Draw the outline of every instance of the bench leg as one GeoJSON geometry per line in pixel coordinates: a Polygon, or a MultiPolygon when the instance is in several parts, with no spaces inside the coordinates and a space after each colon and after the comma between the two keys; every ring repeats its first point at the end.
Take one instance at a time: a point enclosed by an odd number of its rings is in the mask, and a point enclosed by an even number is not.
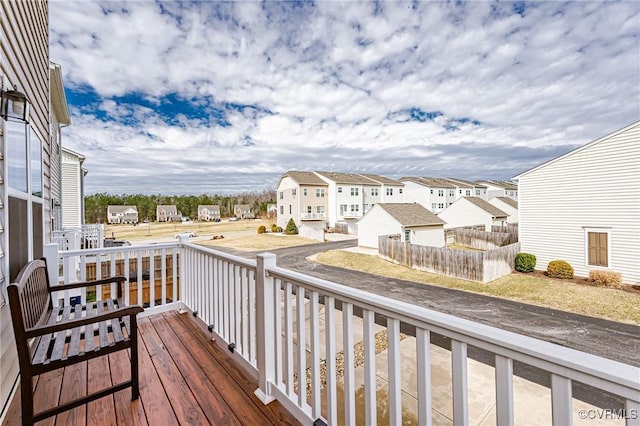
{"type": "Polygon", "coordinates": [[[137,400],[139,397],[139,382],[138,359],[138,337],[137,322],[135,314],[131,319],[131,331],[132,335],[131,342],[131,381],[132,383],[131,388],[132,400],[137,400]]]}
{"type": "Polygon", "coordinates": [[[33,384],[31,375],[25,375],[21,373],[21,384],[20,382],[21,390],[21,404],[22,426],[29,426],[33,425],[33,384]]]}

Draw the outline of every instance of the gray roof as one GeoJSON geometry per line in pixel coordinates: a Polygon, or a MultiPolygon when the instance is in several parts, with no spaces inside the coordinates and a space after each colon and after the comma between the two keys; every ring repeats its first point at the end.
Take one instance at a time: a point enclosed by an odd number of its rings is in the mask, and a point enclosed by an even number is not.
{"type": "Polygon", "coordinates": [[[158,210],[162,209],[166,211],[167,212],[176,212],[177,214],[177,209],[176,205],[158,205],[157,208],[158,210]]]}
{"type": "Polygon", "coordinates": [[[494,206],[488,202],[478,197],[462,197],[465,199],[489,213],[494,217],[507,217],[508,214],[494,206]]]}
{"type": "Polygon", "coordinates": [[[501,201],[510,206],[516,209],[518,208],[518,202],[508,197],[494,197],[501,201]]]}
{"type": "Polygon", "coordinates": [[[108,212],[115,213],[124,213],[126,210],[131,209],[135,210],[137,213],[137,206],[133,205],[109,205],[108,208],[108,212]]]}
{"type": "Polygon", "coordinates": [[[319,171],[315,172],[339,184],[351,184],[374,185],[379,185],[379,183],[374,181],[371,179],[359,174],[345,173],[319,171]]]}
{"type": "Polygon", "coordinates": [[[234,211],[238,209],[239,209],[242,211],[250,211],[251,209],[249,204],[238,204],[234,207],[234,211]]]}
{"type": "Polygon", "coordinates": [[[383,209],[388,213],[402,225],[408,227],[412,226],[443,225],[447,223],[421,205],[416,203],[380,203],[375,205],[383,209]]]}
{"type": "Polygon", "coordinates": [[[454,188],[456,187],[445,179],[440,178],[428,177],[402,177],[399,181],[411,181],[422,185],[427,187],[434,188],[454,188]]]}
{"type": "Polygon", "coordinates": [[[219,211],[220,209],[219,205],[198,205],[198,212],[200,212],[205,208],[210,211],[219,211]]]}
{"type": "Polygon", "coordinates": [[[464,180],[456,178],[446,178],[447,180],[458,187],[467,188],[472,188],[474,187],[474,183],[464,180]]]}
{"type": "Polygon", "coordinates": [[[315,174],[316,173],[305,171],[288,171],[283,175],[281,179],[288,176],[298,183],[300,185],[306,185],[327,186],[327,183],[315,174]]]}
{"type": "Polygon", "coordinates": [[[475,183],[481,182],[479,183],[486,183],[506,189],[511,190],[516,190],[518,189],[517,185],[511,182],[496,180],[482,180],[484,181],[479,181],[475,183]]]}
{"type": "Polygon", "coordinates": [[[360,175],[375,181],[375,182],[386,185],[401,186],[403,186],[403,183],[399,181],[388,178],[384,176],[372,174],[360,174],[360,175]]]}

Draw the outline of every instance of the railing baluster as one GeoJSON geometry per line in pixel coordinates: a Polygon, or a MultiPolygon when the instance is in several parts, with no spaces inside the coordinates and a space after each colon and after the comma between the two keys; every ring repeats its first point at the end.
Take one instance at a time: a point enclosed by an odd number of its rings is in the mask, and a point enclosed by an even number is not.
{"type": "Polygon", "coordinates": [[[139,249],[136,253],[136,271],[137,281],[136,281],[138,305],[143,306],[143,275],[142,270],[143,266],[143,251],[139,249]]]}
{"type": "Polygon", "coordinates": [[[161,269],[161,304],[163,305],[167,303],[167,267],[166,263],[167,251],[165,247],[161,251],[160,267],[161,269]]]}
{"type": "Polygon", "coordinates": [[[293,398],[294,388],[293,383],[294,385],[293,344],[293,333],[292,304],[291,300],[292,298],[292,284],[289,282],[285,282],[285,312],[284,316],[285,328],[285,337],[284,341],[285,343],[286,365],[285,369],[286,379],[286,387],[287,395],[291,398],[293,398]]]}
{"type": "Polygon", "coordinates": [[[256,308],[256,272],[249,270],[248,294],[249,300],[248,314],[249,330],[249,342],[250,346],[249,353],[249,360],[253,365],[256,361],[256,308]]]}
{"type": "Polygon", "coordinates": [[[572,419],[572,389],[571,380],[555,374],[551,374],[552,416],[552,423],[556,426],[573,424],[572,419]]]}
{"type": "Polygon", "coordinates": [[[125,284],[124,295],[125,304],[130,305],[130,251],[124,251],[124,275],[126,278],[125,284]]]}
{"type": "Polygon", "coordinates": [[[364,355],[364,388],[365,396],[364,400],[365,408],[365,424],[372,425],[377,423],[376,412],[376,392],[377,388],[376,373],[376,364],[375,360],[376,356],[375,343],[375,313],[370,310],[363,310],[363,333],[364,355]]]}
{"type": "Polygon", "coordinates": [[[499,355],[495,355],[495,368],[496,406],[497,424],[502,425],[514,425],[513,391],[513,363],[511,359],[499,355]]]}
{"type": "MultiPolygon", "coordinates": [[[[99,253],[95,257],[96,259],[95,264],[96,272],[95,279],[102,279],[102,257],[99,253]]],[[[102,300],[102,287],[103,286],[99,285],[95,287],[96,296],[96,300],[102,300]]],[[[82,300],[86,300],[86,288],[82,288],[82,300]]],[[[82,256],[83,264],[84,262],[86,266],[86,256],[82,256]]],[[[84,271],[86,274],[86,267],[81,268],[81,275],[84,271]]],[[[82,281],[86,281],[83,278],[82,281]]]]}
{"type": "Polygon", "coordinates": [[[305,297],[305,288],[299,285],[296,288],[296,298],[297,312],[296,316],[297,324],[297,328],[296,332],[297,340],[298,370],[298,406],[303,407],[307,404],[306,391],[307,386],[306,369],[306,348],[305,297]]]}
{"type": "Polygon", "coordinates": [[[416,345],[417,367],[417,390],[418,422],[420,426],[431,426],[432,422],[432,401],[431,378],[431,358],[430,331],[416,327],[416,345]]]}
{"type": "Polygon", "coordinates": [[[276,366],[276,385],[280,388],[283,384],[285,375],[283,371],[284,367],[283,352],[283,329],[282,325],[283,317],[282,289],[282,281],[279,279],[274,279],[275,284],[273,288],[274,293],[273,295],[275,314],[274,328],[275,330],[275,344],[276,366]]]}
{"type": "Polygon", "coordinates": [[[389,399],[389,420],[390,424],[402,424],[402,404],[401,381],[400,356],[400,321],[396,319],[387,319],[388,347],[388,371],[389,381],[388,385],[389,399]]]}
{"type": "Polygon", "coordinates": [[[248,300],[248,278],[249,272],[246,268],[242,267],[241,270],[241,307],[242,337],[242,353],[245,358],[250,359],[249,354],[249,323],[248,300]]]}
{"type": "Polygon", "coordinates": [[[463,342],[451,340],[452,372],[453,416],[454,425],[468,425],[468,397],[467,374],[467,344],[463,342]]]}
{"type": "MultiPolygon", "coordinates": [[[[235,334],[234,341],[237,346],[241,346],[242,339],[241,332],[241,328],[242,324],[237,321],[242,317],[241,304],[241,267],[238,265],[234,265],[234,307],[235,305],[234,319],[233,321],[235,329],[235,334]]],[[[239,348],[239,352],[242,353],[242,348],[239,348]]]]}
{"type": "Polygon", "coordinates": [[[321,417],[321,388],[320,365],[320,340],[319,317],[319,296],[316,291],[312,291],[310,295],[310,320],[311,368],[311,396],[312,416],[315,420],[321,417]]]}
{"type": "Polygon", "coordinates": [[[344,386],[345,420],[345,424],[350,425],[355,424],[356,417],[355,408],[355,383],[354,360],[354,337],[353,314],[353,304],[342,302],[343,324],[343,335],[344,373],[344,386]]]}
{"type": "Polygon", "coordinates": [[[150,293],[149,300],[149,306],[154,308],[155,304],[155,250],[151,249],[153,250],[149,250],[149,295],[150,293]]]}
{"type": "Polygon", "coordinates": [[[230,341],[229,322],[229,286],[224,284],[230,282],[229,279],[229,272],[228,274],[229,265],[226,261],[222,261],[222,266],[223,280],[221,283],[223,294],[223,331],[222,335],[224,340],[228,342],[230,341]]]}
{"type": "Polygon", "coordinates": [[[220,259],[214,259],[214,268],[215,275],[214,279],[215,281],[217,298],[216,313],[216,329],[219,334],[223,336],[223,327],[224,323],[223,306],[224,302],[223,289],[222,263],[220,259]]]}
{"type": "MultiPolygon", "coordinates": [[[[110,265],[110,276],[113,276],[112,277],[117,275],[116,270],[116,253],[112,252],[109,259],[110,265]]],[[[117,298],[116,285],[115,283],[111,283],[110,296],[110,298],[114,299],[117,298]]]]}
{"type": "Polygon", "coordinates": [[[203,269],[203,279],[202,284],[205,296],[204,295],[205,315],[205,321],[208,325],[213,323],[213,305],[214,301],[213,294],[213,289],[211,277],[210,260],[210,256],[202,256],[201,262],[201,266],[203,269]]]}
{"type": "Polygon", "coordinates": [[[173,248],[172,251],[172,302],[177,302],[179,296],[182,297],[182,296],[178,291],[179,284],[178,277],[179,268],[178,261],[178,249],[173,248]]]}
{"type": "MultiPolygon", "coordinates": [[[[63,271],[64,283],[68,283],[72,282],[71,277],[72,261],[72,257],[64,257],[63,271]]],[[[64,306],[68,306],[70,303],[70,299],[69,290],[64,290],[64,306]]]]}
{"type": "Polygon", "coordinates": [[[336,359],[335,324],[335,312],[334,310],[335,298],[331,296],[325,296],[324,300],[325,304],[325,327],[326,373],[327,411],[327,415],[328,425],[338,424],[337,411],[338,407],[337,400],[336,359]]]}

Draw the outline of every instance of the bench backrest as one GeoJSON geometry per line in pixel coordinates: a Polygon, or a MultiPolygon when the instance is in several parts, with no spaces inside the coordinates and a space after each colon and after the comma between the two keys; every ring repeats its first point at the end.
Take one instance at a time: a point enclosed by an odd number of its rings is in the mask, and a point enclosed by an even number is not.
{"type": "Polygon", "coordinates": [[[49,279],[48,278],[46,261],[43,259],[37,259],[32,261],[25,265],[18,275],[14,283],[8,286],[8,293],[13,325],[17,345],[19,353],[25,350],[28,346],[25,336],[25,330],[29,329],[46,321],[48,312],[52,307],[49,279]]]}

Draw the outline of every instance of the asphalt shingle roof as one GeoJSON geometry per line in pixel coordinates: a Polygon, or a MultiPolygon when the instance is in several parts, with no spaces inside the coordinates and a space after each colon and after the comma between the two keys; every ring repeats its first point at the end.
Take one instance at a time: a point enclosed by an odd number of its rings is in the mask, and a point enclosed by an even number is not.
{"type": "Polygon", "coordinates": [[[508,214],[494,206],[488,202],[478,197],[463,197],[465,199],[489,213],[495,217],[507,217],[508,214]]]}
{"type": "Polygon", "coordinates": [[[402,225],[405,226],[442,225],[447,223],[421,205],[416,203],[380,203],[376,205],[383,209],[388,213],[402,225]]]}
{"type": "Polygon", "coordinates": [[[494,197],[496,198],[508,205],[516,209],[518,208],[518,203],[517,201],[512,199],[513,198],[505,197],[494,197]]]}
{"type": "Polygon", "coordinates": [[[290,177],[300,185],[328,186],[326,182],[316,175],[315,173],[306,171],[289,171],[283,175],[283,177],[288,176],[290,177]]]}

